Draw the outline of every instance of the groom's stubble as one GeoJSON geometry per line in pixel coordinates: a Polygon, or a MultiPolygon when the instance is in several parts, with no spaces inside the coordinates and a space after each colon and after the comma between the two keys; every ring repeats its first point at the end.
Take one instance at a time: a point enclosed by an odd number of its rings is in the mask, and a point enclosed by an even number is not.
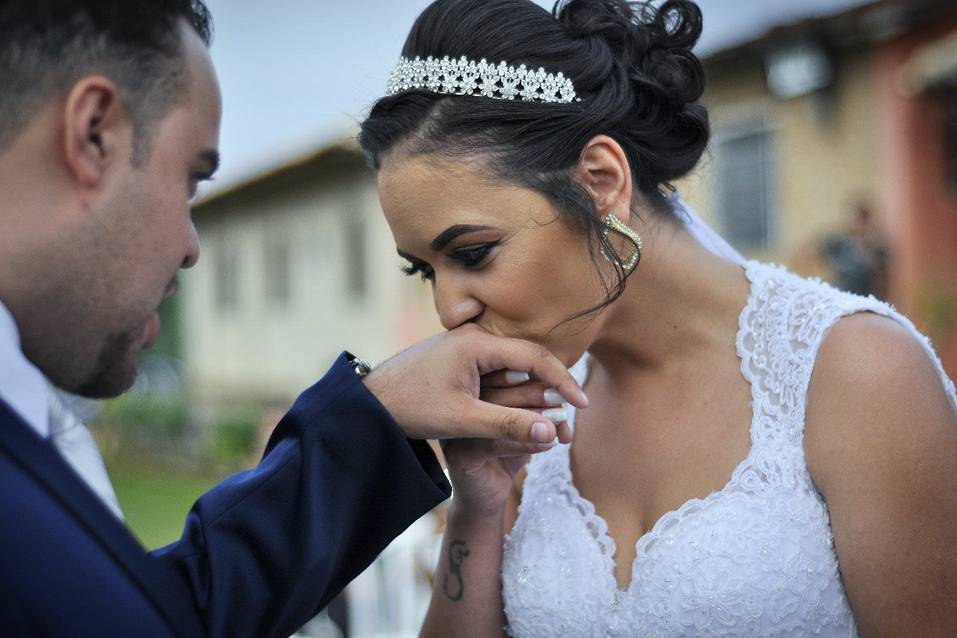
{"type": "Polygon", "coordinates": [[[121,333],[110,335],[98,355],[96,365],[91,375],[77,388],[76,393],[82,396],[93,398],[108,398],[117,396],[131,387],[135,381],[137,356],[136,349],[136,335],[134,329],[121,333]]]}

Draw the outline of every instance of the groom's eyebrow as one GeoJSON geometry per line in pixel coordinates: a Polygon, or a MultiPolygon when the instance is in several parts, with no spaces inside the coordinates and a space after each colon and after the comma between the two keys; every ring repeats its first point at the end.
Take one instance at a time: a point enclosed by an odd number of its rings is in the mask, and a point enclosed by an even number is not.
{"type": "Polygon", "coordinates": [[[454,225],[441,232],[432,242],[430,246],[433,252],[437,252],[441,250],[456,238],[464,234],[480,231],[493,229],[492,227],[479,225],[454,225]]]}

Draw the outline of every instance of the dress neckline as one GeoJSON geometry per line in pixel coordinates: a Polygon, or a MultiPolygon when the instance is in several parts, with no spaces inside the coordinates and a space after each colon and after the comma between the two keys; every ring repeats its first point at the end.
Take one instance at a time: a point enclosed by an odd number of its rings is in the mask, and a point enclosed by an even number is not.
{"type": "MultiPolygon", "coordinates": [[[[750,445],[748,453],[733,469],[730,478],[723,487],[702,498],[694,497],[687,500],[677,507],[664,513],[636,542],[636,554],[632,564],[630,580],[625,588],[620,587],[615,576],[617,544],[608,532],[608,525],[590,500],[581,495],[574,483],[570,462],[570,445],[560,446],[555,450],[561,476],[567,489],[569,498],[575,510],[579,512],[596,543],[605,563],[605,577],[609,578],[616,600],[629,594],[637,579],[642,559],[665,532],[673,528],[689,515],[730,494],[738,484],[740,476],[751,465],[757,446],[755,439],[755,426],[759,413],[760,399],[753,373],[748,365],[749,355],[745,342],[750,330],[746,319],[757,310],[759,299],[757,294],[758,280],[755,269],[761,265],[757,262],[749,261],[742,266],[749,283],[749,292],[745,303],[738,317],[738,329],[736,335],[736,352],[740,362],[740,370],[751,391],[752,418],[749,425],[750,445]]],[[[580,386],[584,385],[590,370],[590,355],[586,352],[574,367],[581,370],[582,377],[578,379],[580,386]]],[[[568,424],[573,431],[576,412],[574,406],[568,405],[568,424]]]]}

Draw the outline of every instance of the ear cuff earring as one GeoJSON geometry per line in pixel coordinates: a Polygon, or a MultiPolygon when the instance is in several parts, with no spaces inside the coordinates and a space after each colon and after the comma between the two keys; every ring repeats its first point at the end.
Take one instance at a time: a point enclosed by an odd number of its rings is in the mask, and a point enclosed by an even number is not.
{"type": "Polygon", "coordinates": [[[638,232],[625,224],[614,214],[608,213],[604,218],[603,240],[600,246],[601,254],[608,262],[619,265],[626,273],[630,273],[638,264],[641,258],[642,240],[638,232]],[[619,255],[610,244],[609,236],[612,231],[623,236],[633,244],[635,249],[633,254],[626,259],[619,255]]]}

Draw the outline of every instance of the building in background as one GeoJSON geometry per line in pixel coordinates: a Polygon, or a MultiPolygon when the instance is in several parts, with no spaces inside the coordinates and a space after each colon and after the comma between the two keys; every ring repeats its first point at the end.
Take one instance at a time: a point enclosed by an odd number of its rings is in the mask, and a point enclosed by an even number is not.
{"type": "Polygon", "coordinates": [[[301,390],[315,382],[345,348],[376,362],[441,329],[435,317],[429,287],[403,277],[394,243],[378,203],[375,178],[352,139],[323,146],[312,153],[200,200],[193,212],[202,247],[202,257],[195,268],[182,274],[181,336],[184,373],[194,403],[214,405],[217,401],[252,400],[287,405],[301,390]]]}
{"type": "MultiPolygon", "coordinates": [[[[257,406],[267,414],[264,430],[269,430],[298,394],[317,380],[345,348],[376,362],[441,329],[434,312],[430,288],[402,274],[393,239],[378,204],[375,178],[353,138],[322,146],[313,152],[201,199],[192,211],[203,249],[198,265],[182,274],[182,291],[177,330],[185,385],[191,407],[199,415],[232,409],[237,403],[257,406]]],[[[439,540],[432,517],[425,518],[396,540],[345,593],[351,636],[416,636],[431,593],[427,576],[434,566],[439,540]]],[[[328,618],[319,618],[304,630],[321,635],[336,635],[328,618]]]]}
{"type": "Polygon", "coordinates": [[[957,4],[944,0],[879,0],[824,17],[810,16],[756,33],[730,48],[711,52],[705,60],[708,82],[704,100],[710,111],[714,133],[711,147],[696,172],[679,185],[689,201],[734,245],[751,256],[785,263],[802,274],[837,278],[827,259],[828,238],[858,236],[862,209],[872,212],[873,232],[882,236],[886,252],[885,295],[933,339],[951,377],[957,376],[957,4]]]}

